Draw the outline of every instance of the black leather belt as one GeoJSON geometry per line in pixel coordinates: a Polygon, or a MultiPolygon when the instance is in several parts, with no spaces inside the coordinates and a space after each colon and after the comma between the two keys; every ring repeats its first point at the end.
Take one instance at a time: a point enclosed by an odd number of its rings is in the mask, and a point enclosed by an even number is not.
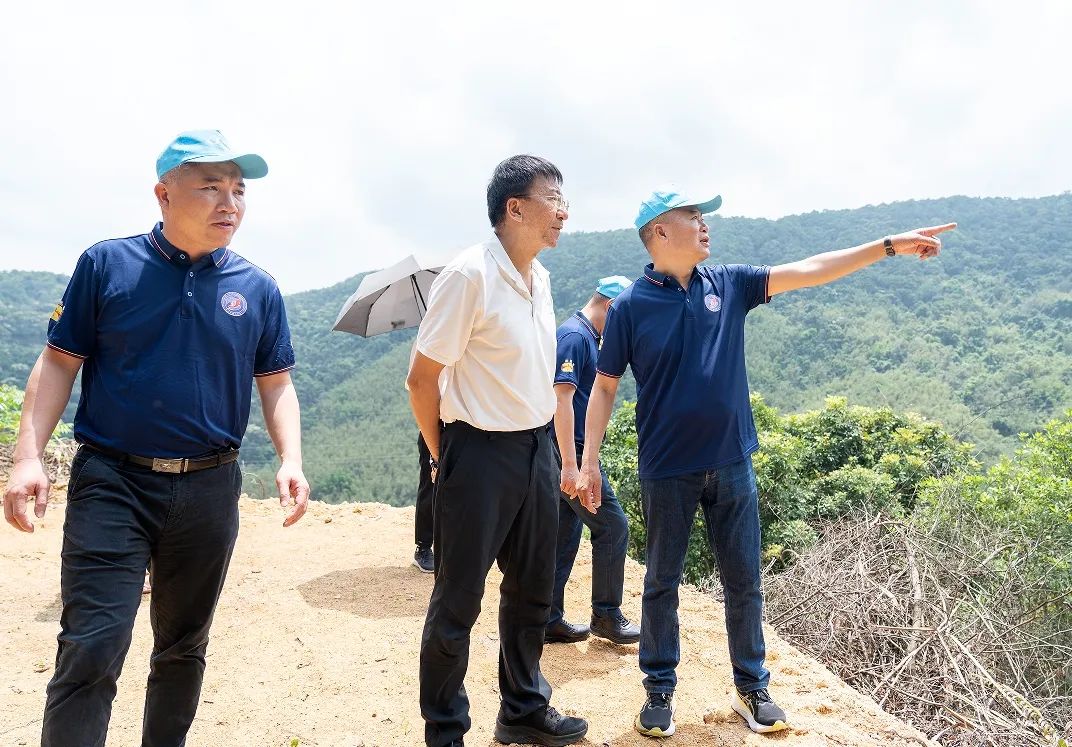
{"type": "Polygon", "coordinates": [[[468,430],[485,436],[490,439],[501,438],[507,438],[529,436],[536,436],[543,432],[552,433],[553,422],[533,428],[514,431],[486,431],[475,426],[463,420],[455,420],[442,426],[443,430],[453,429],[462,430],[468,430]]]}
{"type": "Polygon", "coordinates": [[[85,442],[80,442],[83,446],[111,457],[140,466],[146,467],[156,472],[180,474],[218,467],[236,461],[240,453],[238,449],[223,451],[211,456],[200,458],[152,458],[129,454],[113,449],[85,442]]]}

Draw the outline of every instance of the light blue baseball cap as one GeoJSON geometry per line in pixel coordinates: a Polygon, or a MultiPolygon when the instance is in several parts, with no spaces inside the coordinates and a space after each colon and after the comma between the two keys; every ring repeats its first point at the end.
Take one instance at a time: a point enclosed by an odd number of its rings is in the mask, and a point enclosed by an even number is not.
{"type": "Polygon", "coordinates": [[[233,150],[219,130],[193,130],[180,133],[159,156],[156,163],[156,171],[158,179],[168,172],[184,163],[191,162],[234,162],[239,168],[243,177],[247,179],[263,178],[268,172],[268,167],[264,159],[259,155],[250,153],[242,154],[233,150]]]}
{"type": "Polygon", "coordinates": [[[718,195],[706,200],[699,200],[681,193],[675,185],[667,185],[654,190],[649,197],[642,202],[637,216],[634,222],[638,230],[655,218],[670,210],[681,207],[697,207],[702,214],[714,212],[722,205],[722,198],[718,195]]]}
{"type": "Polygon", "coordinates": [[[599,280],[596,291],[601,295],[612,300],[616,297],[632,284],[631,280],[624,276],[616,275],[603,278],[599,280]]]}

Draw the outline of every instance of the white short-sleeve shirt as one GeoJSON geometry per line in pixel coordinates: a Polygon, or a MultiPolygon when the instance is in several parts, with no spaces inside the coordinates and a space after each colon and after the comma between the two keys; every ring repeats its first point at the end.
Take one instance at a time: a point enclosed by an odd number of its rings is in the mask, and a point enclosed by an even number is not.
{"type": "Polygon", "coordinates": [[[532,294],[496,236],[464,251],[444,268],[432,285],[426,313],[418,331],[416,350],[446,367],[440,378],[441,399],[440,418],[446,423],[461,420],[486,431],[518,431],[546,425],[552,418],[557,404],[552,385],[556,345],[553,303],[547,270],[535,259],[532,264],[532,294]]]}

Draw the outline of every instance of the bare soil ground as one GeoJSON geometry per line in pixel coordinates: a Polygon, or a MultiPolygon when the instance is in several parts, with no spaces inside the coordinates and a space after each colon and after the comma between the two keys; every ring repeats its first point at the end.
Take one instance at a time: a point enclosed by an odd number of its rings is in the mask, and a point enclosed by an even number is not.
{"type": "MultiPolygon", "coordinates": [[[[189,745],[291,746],[345,747],[423,744],[423,724],[417,703],[417,650],[432,579],[411,566],[413,511],[374,504],[313,505],[299,525],[283,530],[279,505],[242,498],[242,529],[214,626],[201,705],[189,737],[189,745]]],[[[682,662],[679,672],[677,735],[666,742],[669,747],[763,745],[917,746],[929,744],[921,733],[890,716],[817,663],[767,631],[772,694],[789,712],[793,730],[770,736],[753,735],[728,706],[731,683],[722,608],[709,595],[683,588],[681,604],[682,662]]],[[[45,687],[52,673],[59,616],[59,555],[64,508],[62,491],[32,536],[0,526],[0,629],[4,642],[0,666],[0,745],[37,745],[45,687]]],[[[543,653],[543,670],[554,688],[553,705],[591,722],[586,745],[652,745],[656,742],[633,732],[632,721],[644,698],[635,646],[618,646],[593,639],[585,643],[548,645],[543,653]]],[[[474,631],[466,686],[472,702],[473,728],[466,740],[470,745],[494,745],[492,730],[497,709],[497,569],[488,578],[483,611],[474,631]]],[[[139,744],[140,720],[151,639],[145,599],[113,710],[108,746],[139,744]]],[[[567,592],[568,615],[575,621],[587,620],[591,578],[590,550],[583,546],[567,592]]],[[[625,613],[639,620],[643,568],[631,561],[627,567],[625,613]]]]}

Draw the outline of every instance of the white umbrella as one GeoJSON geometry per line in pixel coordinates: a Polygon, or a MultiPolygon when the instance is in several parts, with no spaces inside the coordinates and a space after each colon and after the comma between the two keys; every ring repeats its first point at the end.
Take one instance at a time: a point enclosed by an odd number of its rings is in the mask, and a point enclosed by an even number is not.
{"type": "Polygon", "coordinates": [[[392,266],[365,276],[356,291],[344,304],[333,326],[333,330],[353,333],[365,337],[419,325],[426,310],[431,284],[442,269],[443,263],[433,266],[423,263],[411,254],[392,266]]]}

